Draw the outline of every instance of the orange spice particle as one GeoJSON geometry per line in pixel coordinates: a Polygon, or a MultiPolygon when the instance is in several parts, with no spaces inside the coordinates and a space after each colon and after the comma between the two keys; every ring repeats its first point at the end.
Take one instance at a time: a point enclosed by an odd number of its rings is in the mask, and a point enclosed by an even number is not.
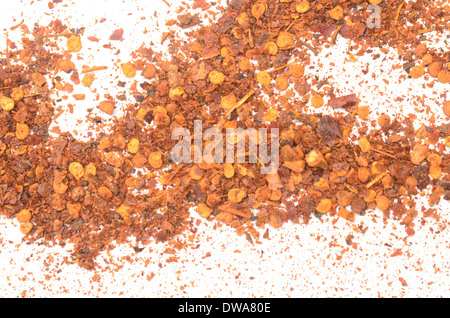
{"type": "Polygon", "coordinates": [[[148,161],[150,164],[154,169],[158,169],[162,167],[163,164],[162,155],[160,152],[152,152],[149,156],[148,161]]]}
{"type": "Polygon", "coordinates": [[[156,67],[152,64],[148,64],[144,69],[142,72],[142,76],[147,79],[152,79],[156,74],[156,67]]]}
{"type": "Polygon", "coordinates": [[[128,142],[127,148],[130,153],[135,154],[138,152],[140,147],[139,148],[140,143],[138,139],[134,138],[132,138],[129,143],[128,142]]]}
{"type": "MultiPolygon", "coordinates": [[[[363,25],[369,12],[358,10],[358,5],[382,4],[382,0],[354,1],[331,1],[282,0],[278,1],[254,1],[248,6],[223,6],[209,25],[201,25],[201,19],[213,13],[192,14],[180,9],[177,17],[165,25],[189,29],[190,37],[181,44],[174,29],[162,36],[172,46],[165,57],[146,44],[133,52],[120,67],[125,77],[134,78],[138,70],[142,72],[129,87],[125,82],[112,83],[120,88],[120,96],[94,90],[99,105],[89,116],[89,123],[98,127],[99,139],[88,142],[74,139],[50,124],[64,112],[64,108],[53,109],[52,90],[64,101],[72,97],[76,100],[84,99],[60,71],[73,74],[69,77],[75,86],[80,82],[75,64],[84,58],[68,53],[81,51],[81,37],[59,22],[43,28],[36,25],[33,34],[38,41],[22,41],[23,49],[15,49],[10,41],[0,78],[3,82],[0,93],[0,151],[3,167],[0,171],[0,201],[8,217],[16,217],[21,224],[20,232],[31,235],[33,239],[74,240],[73,261],[89,269],[95,268],[94,258],[118,235],[121,241],[134,234],[138,244],[147,242],[150,237],[169,242],[192,224],[186,220],[190,206],[195,207],[199,216],[228,224],[252,243],[261,243],[258,228],[269,226],[277,228],[289,220],[296,222],[326,213],[354,222],[357,215],[363,221],[368,210],[378,208],[384,211],[383,217],[395,216],[410,237],[421,222],[412,199],[418,192],[430,186],[429,205],[434,206],[449,196],[445,177],[448,173],[448,157],[442,139],[450,146],[449,128],[439,122],[450,115],[449,105],[446,101],[437,112],[419,99],[412,99],[416,112],[406,119],[399,111],[391,118],[375,105],[360,106],[357,91],[342,97],[334,81],[320,75],[315,64],[309,61],[309,53],[317,55],[325,47],[332,48],[341,37],[348,40],[348,56],[342,61],[364,63],[365,51],[373,47],[382,48],[379,61],[384,60],[383,50],[395,46],[402,62],[395,66],[403,74],[399,79],[423,85],[415,78],[423,78],[424,86],[437,91],[448,84],[450,67],[447,54],[427,45],[425,34],[432,31],[439,32],[446,27],[448,6],[441,11],[430,5],[429,13],[424,15],[419,10],[425,3],[384,5],[382,27],[371,29],[363,25]],[[175,164],[170,159],[171,133],[180,127],[192,131],[196,118],[222,132],[227,128],[279,127],[280,159],[278,171],[266,175],[257,170],[267,165],[258,157],[257,163],[175,164]],[[67,36],[67,49],[60,55],[46,50],[57,46],[50,39],[67,36]],[[115,100],[127,101],[130,94],[134,101],[125,106],[125,117],[114,117],[115,100]],[[417,126],[415,120],[425,115],[430,121],[417,126]],[[102,112],[110,115],[104,131],[102,112]],[[167,168],[163,175],[153,169],[162,169],[165,163],[167,168]],[[417,20],[420,15],[425,23],[405,23],[417,20]],[[322,114],[324,100],[331,101],[322,114]],[[142,190],[149,191],[146,195],[134,195],[142,190]],[[43,40],[50,45],[35,45],[43,40]],[[60,136],[49,136],[48,130],[60,136]]],[[[83,67],[81,85],[90,87],[94,80],[93,71],[106,70],[106,66],[83,67]]],[[[234,146],[245,137],[238,134],[224,141],[234,146]]],[[[110,40],[121,40],[123,30],[116,30],[110,40]]],[[[350,234],[345,240],[348,245],[357,248],[350,234]]],[[[253,141],[261,146],[263,135],[259,134],[253,141]]],[[[197,146],[191,146],[191,152],[200,152],[197,146]]],[[[388,86],[392,79],[382,78],[388,86]]],[[[196,5],[206,8],[201,0],[196,5]]],[[[23,32],[32,34],[22,25],[23,32]]],[[[247,135],[245,141],[255,138],[247,135]]],[[[205,146],[215,142],[205,141],[205,146]]]]}
{"type": "Polygon", "coordinates": [[[121,68],[124,75],[129,78],[133,78],[136,74],[136,69],[134,65],[130,62],[126,62],[121,65],[121,68]]]}
{"type": "Polygon", "coordinates": [[[216,71],[211,71],[208,76],[209,76],[209,81],[210,79],[211,83],[218,85],[224,82],[225,78],[225,76],[223,73],[216,71]]]}
{"type": "Polygon", "coordinates": [[[314,108],[319,108],[323,106],[324,104],[324,100],[322,96],[323,95],[318,94],[314,94],[311,99],[311,103],[314,108]]]}
{"type": "Polygon", "coordinates": [[[20,101],[22,100],[24,96],[24,92],[23,92],[22,88],[18,87],[13,87],[11,91],[11,98],[16,102],[20,101]]]}
{"type": "Polygon", "coordinates": [[[444,104],[443,109],[444,114],[449,117],[450,117],[450,101],[446,101],[444,104]]]}
{"type": "Polygon", "coordinates": [[[17,123],[16,128],[16,137],[20,140],[24,140],[29,136],[30,130],[27,124],[25,124],[17,123]]]}
{"type": "Polygon", "coordinates": [[[30,211],[26,209],[24,209],[19,212],[19,213],[16,214],[16,219],[21,223],[25,223],[30,221],[32,217],[32,215],[30,211]]]}
{"type": "Polygon", "coordinates": [[[224,164],[224,176],[229,179],[233,178],[235,174],[235,170],[232,164],[224,164]]]}
{"type": "Polygon", "coordinates": [[[112,115],[114,111],[115,107],[113,102],[107,101],[103,101],[99,104],[98,108],[105,113],[109,115],[112,115]]]}
{"type": "Polygon", "coordinates": [[[233,188],[235,189],[231,189],[228,193],[228,198],[231,202],[238,203],[242,201],[245,197],[246,196],[246,192],[243,190],[239,188],[233,188]]]}
{"type": "Polygon", "coordinates": [[[76,178],[74,179],[80,180],[84,175],[84,169],[82,165],[80,163],[76,162],[72,162],[69,166],[69,172],[76,178]]]}
{"type": "Polygon", "coordinates": [[[294,34],[287,32],[280,32],[280,33],[278,36],[276,43],[279,48],[287,48],[295,45],[295,38],[294,34]]]}
{"type": "Polygon", "coordinates": [[[364,138],[359,139],[358,143],[360,148],[365,153],[369,152],[371,148],[371,144],[370,143],[367,139],[363,137],[364,138]]]}
{"type": "Polygon", "coordinates": [[[67,39],[67,49],[71,52],[78,52],[80,51],[82,47],[81,40],[79,36],[72,36],[67,39]]]}
{"type": "Polygon", "coordinates": [[[390,200],[386,196],[382,195],[378,197],[377,196],[376,202],[377,206],[380,210],[385,211],[389,208],[390,204],[390,200]]]}
{"type": "Polygon", "coordinates": [[[335,20],[341,20],[343,17],[343,11],[342,7],[338,6],[337,6],[328,12],[331,18],[335,20]]]}
{"type": "Polygon", "coordinates": [[[32,223],[28,222],[25,222],[20,224],[20,232],[23,234],[27,234],[32,231],[33,227],[34,227],[32,223]]]}
{"type": "Polygon", "coordinates": [[[304,74],[304,66],[300,64],[292,64],[289,66],[289,70],[292,76],[296,78],[302,77],[304,74]]]}
{"type": "Polygon", "coordinates": [[[265,71],[262,71],[256,74],[256,78],[259,83],[264,86],[269,86],[271,82],[271,77],[269,73],[265,71]]]}
{"type": "Polygon", "coordinates": [[[275,42],[270,41],[265,44],[265,51],[270,55],[277,55],[278,51],[278,47],[275,42]]]}
{"type": "Polygon", "coordinates": [[[332,204],[331,200],[327,199],[322,199],[318,204],[316,207],[316,211],[322,214],[326,214],[327,213],[331,210],[332,206],[332,204]]]}
{"type": "Polygon", "coordinates": [[[81,82],[84,87],[90,87],[95,78],[95,76],[91,73],[89,73],[84,75],[82,80],[81,82]]]}
{"type": "Polygon", "coordinates": [[[286,77],[282,76],[278,76],[275,81],[275,86],[278,90],[283,91],[284,91],[288,88],[289,84],[289,83],[286,77]]]}
{"type": "Polygon", "coordinates": [[[257,19],[260,19],[264,14],[266,10],[266,5],[262,3],[258,3],[254,5],[253,6],[251,12],[252,12],[252,16],[257,19]]]}

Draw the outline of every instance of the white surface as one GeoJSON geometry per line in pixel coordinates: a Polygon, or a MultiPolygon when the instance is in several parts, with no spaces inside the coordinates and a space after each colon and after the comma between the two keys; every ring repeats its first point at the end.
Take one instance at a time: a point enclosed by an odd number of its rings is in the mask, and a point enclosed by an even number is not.
{"type": "MultiPolygon", "coordinates": [[[[100,258],[124,267],[118,271],[115,265],[102,262],[98,274],[84,270],[75,265],[63,265],[61,260],[70,254],[58,247],[47,249],[34,245],[19,244],[22,236],[16,222],[0,219],[0,249],[0,295],[13,297],[18,296],[113,296],[158,297],[180,296],[193,297],[261,297],[321,297],[404,296],[409,297],[450,296],[449,286],[450,260],[447,221],[449,217],[449,203],[445,202],[440,205],[441,222],[426,218],[425,227],[416,226],[414,236],[406,239],[405,228],[396,221],[383,222],[380,211],[374,211],[363,217],[357,217],[354,225],[340,218],[334,225],[329,218],[312,219],[309,225],[286,224],[279,230],[270,229],[270,239],[252,246],[244,237],[237,237],[233,229],[202,221],[195,239],[198,249],[189,248],[179,251],[177,262],[165,262],[172,255],[163,253],[167,246],[160,244],[147,245],[143,252],[136,254],[132,249],[133,244],[118,247],[109,255],[104,254],[100,258]],[[346,245],[345,238],[352,233],[358,250],[346,245]],[[355,227],[361,223],[369,227],[365,234],[358,233],[355,227]],[[402,248],[403,256],[390,257],[396,248],[402,248]],[[407,281],[408,287],[401,287],[400,276],[407,281]],[[124,258],[131,254],[132,264],[124,258]]],[[[84,59],[76,65],[109,65],[108,71],[100,72],[92,87],[101,97],[118,79],[124,80],[117,66],[117,60],[128,61],[128,54],[143,43],[159,42],[165,19],[173,15],[179,1],[171,1],[171,8],[161,1],[76,0],[56,4],[54,10],[48,10],[47,1],[37,1],[32,5],[23,5],[28,1],[11,0],[1,5],[0,28],[10,28],[23,18],[30,29],[35,23],[46,24],[56,17],[73,28],[86,27],[82,41],[84,47],[78,55],[84,59]],[[109,35],[120,26],[124,29],[124,41],[111,43],[122,51],[115,57],[116,50],[104,50],[101,45],[109,42],[109,35]],[[88,35],[100,38],[100,43],[87,41],[88,35]],[[107,19],[104,23],[96,23],[103,17],[107,19]],[[154,18],[154,10],[158,11],[158,17],[154,18]],[[142,36],[144,29],[151,31],[142,36]]],[[[389,75],[392,65],[399,62],[395,54],[374,63],[369,56],[354,63],[348,61],[345,53],[347,42],[339,39],[336,47],[328,53],[325,49],[319,57],[323,66],[320,72],[314,71],[320,78],[332,75],[330,82],[343,93],[358,93],[363,104],[371,106],[373,119],[381,112],[406,115],[412,111],[408,98],[400,105],[392,101],[398,96],[420,96],[428,92],[426,103],[436,110],[437,118],[443,121],[441,100],[421,87],[425,80],[397,80],[402,70],[389,75]],[[363,78],[358,70],[365,68],[367,62],[371,71],[363,78]],[[390,85],[383,84],[382,78],[389,78],[390,85]],[[381,75],[374,79],[370,75],[374,72],[381,75]],[[380,99],[380,91],[385,93],[380,99]]],[[[76,117],[82,120],[86,114],[83,110],[94,105],[95,95],[88,94],[85,103],[78,103],[76,117]]],[[[84,130],[62,115],[57,123],[69,129],[84,130]]],[[[448,89],[438,83],[431,91],[444,93],[448,89]]],[[[74,93],[90,92],[79,85],[75,87],[74,93]]],[[[9,33],[10,40],[20,34],[20,29],[9,33]]],[[[418,203],[427,202],[419,196],[418,203]]],[[[76,103],[70,99],[63,103],[76,103]]],[[[429,115],[417,114],[425,119],[429,115]]]]}

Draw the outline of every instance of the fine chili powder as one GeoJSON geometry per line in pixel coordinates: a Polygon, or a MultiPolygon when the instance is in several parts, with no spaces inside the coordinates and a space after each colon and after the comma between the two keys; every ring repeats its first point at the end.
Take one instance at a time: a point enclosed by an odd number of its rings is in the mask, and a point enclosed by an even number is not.
{"type": "MultiPolygon", "coordinates": [[[[75,243],[70,261],[88,269],[96,268],[95,258],[114,241],[121,243],[132,237],[144,244],[151,239],[166,241],[194,227],[188,210],[194,207],[201,217],[225,223],[252,242],[261,238],[260,230],[267,224],[277,229],[287,221],[308,223],[312,217],[339,216],[351,222],[371,209],[381,209],[385,218],[393,218],[405,226],[408,235],[414,235],[414,220],[419,214],[412,196],[431,186],[430,206],[450,198],[450,159],[442,140],[449,146],[450,124],[414,129],[413,120],[380,115],[375,130],[357,126],[357,119],[366,120],[369,108],[361,104],[356,94],[337,96],[332,88],[327,91],[329,102],[326,106],[319,89],[328,83],[303,76],[310,54],[318,55],[324,46],[334,45],[337,37],[348,39],[361,56],[372,48],[387,46],[395,48],[404,62],[404,72],[414,79],[427,74],[446,86],[450,81],[449,50],[439,52],[427,48],[422,39],[430,30],[440,33],[448,27],[450,8],[436,1],[420,0],[408,3],[401,0],[376,0],[264,1],[230,0],[210,26],[203,26],[198,15],[190,12],[178,16],[178,20],[168,22],[188,31],[189,40],[181,46],[173,34],[163,34],[163,41],[168,39],[171,59],[167,60],[149,48],[141,47],[133,55],[134,62],[121,65],[123,73],[132,79],[140,69],[145,80],[132,90],[137,103],[125,109],[125,117],[113,117],[116,106],[113,97],[100,101],[98,108],[113,118],[113,131],[90,142],[79,141],[67,132],[56,138],[49,136],[49,126],[57,116],[51,96],[53,88],[71,92],[73,87],[63,86],[55,75],[57,71],[76,72],[73,65],[62,54],[50,53],[46,46],[53,36],[66,36],[68,50],[74,54],[82,49],[82,33],[69,31],[58,19],[48,27],[34,27],[33,40],[23,37],[21,50],[8,48],[0,68],[0,213],[10,218],[16,217],[28,241],[75,243]],[[170,161],[170,152],[177,142],[170,137],[174,129],[184,127],[194,132],[194,120],[202,120],[204,128],[280,128],[280,169],[270,176],[259,173],[260,164],[175,164],[170,161]],[[307,114],[299,104],[289,102],[289,95],[279,96],[290,84],[300,96],[313,96],[311,102],[316,109],[327,106],[346,110],[342,115],[307,114]],[[381,28],[369,28],[366,23],[371,13],[365,10],[370,3],[382,6],[381,28]],[[264,95],[273,103],[267,106],[260,100],[264,95]],[[349,136],[354,127],[358,127],[359,136],[349,136]]],[[[89,87],[96,76],[91,74],[102,67],[83,70],[82,85],[89,87]]],[[[193,7],[209,10],[210,3],[195,0],[193,7]]],[[[111,34],[111,40],[122,40],[123,28],[111,34]]],[[[442,108],[448,117],[448,101],[442,108]]],[[[425,216],[433,216],[433,211],[428,209],[425,216]]],[[[352,244],[350,235],[347,244],[352,244]]]]}

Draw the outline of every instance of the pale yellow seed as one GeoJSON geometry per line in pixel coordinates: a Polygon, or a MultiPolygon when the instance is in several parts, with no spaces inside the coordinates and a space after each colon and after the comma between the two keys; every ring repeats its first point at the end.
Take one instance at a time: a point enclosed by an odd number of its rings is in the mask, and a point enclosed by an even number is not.
{"type": "Polygon", "coordinates": [[[163,164],[162,155],[160,152],[152,152],[150,155],[148,160],[150,164],[153,168],[157,169],[161,168],[163,164]]]}
{"type": "Polygon", "coordinates": [[[332,204],[331,200],[327,199],[322,199],[316,207],[317,212],[324,214],[328,213],[331,209],[332,208],[332,204]]]}
{"type": "Polygon", "coordinates": [[[377,198],[376,201],[377,206],[380,210],[385,211],[389,208],[390,204],[390,199],[385,196],[381,196],[377,198]]]}
{"type": "Polygon", "coordinates": [[[324,104],[324,100],[321,94],[315,94],[311,99],[311,103],[314,108],[319,108],[323,106],[324,104]]]}
{"type": "Polygon", "coordinates": [[[376,192],[370,188],[369,193],[365,198],[364,196],[364,200],[368,203],[374,202],[376,199],[376,192]]]}
{"type": "Polygon", "coordinates": [[[291,47],[295,45],[295,38],[294,34],[287,32],[280,32],[280,33],[277,39],[276,43],[279,48],[286,48],[291,47]]]}
{"type": "Polygon", "coordinates": [[[76,178],[74,179],[80,180],[84,175],[84,169],[82,165],[80,163],[76,162],[72,162],[69,166],[69,172],[76,178]]]}
{"type": "Polygon", "coordinates": [[[221,97],[221,107],[228,111],[234,107],[237,103],[237,99],[234,93],[232,91],[230,94],[225,96],[221,97]]]}
{"type": "Polygon", "coordinates": [[[86,166],[85,170],[85,174],[86,176],[91,175],[95,176],[97,171],[95,165],[91,163],[90,163],[86,166]]]}
{"type": "Polygon", "coordinates": [[[429,171],[430,176],[434,179],[437,180],[439,180],[442,176],[442,168],[438,165],[431,165],[429,171]]]}
{"type": "Polygon", "coordinates": [[[128,151],[133,154],[136,154],[139,150],[139,146],[140,144],[138,139],[134,138],[132,139],[131,139],[127,146],[128,151]]]}
{"type": "Polygon", "coordinates": [[[270,55],[276,55],[278,52],[278,47],[275,42],[267,42],[265,46],[265,51],[270,55]]]}
{"type": "Polygon", "coordinates": [[[297,4],[296,7],[296,11],[299,13],[305,13],[310,10],[310,5],[308,1],[304,0],[297,4]]]}
{"type": "Polygon", "coordinates": [[[272,122],[273,121],[277,119],[278,117],[278,111],[275,109],[270,109],[266,112],[265,117],[266,121],[272,122]]]}
{"type": "Polygon", "coordinates": [[[71,36],[67,41],[67,46],[68,50],[72,52],[76,52],[80,51],[82,47],[80,37],[76,36],[71,36]]]}
{"type": "Polygon", "coordinates": [[[428,156],[427,161],[430,162],[431,165],[440,165],[442,162],[441,157],[437,154],[432,154],[428,156]]]}
{"type": "Polygon", "coordinates": [[[271,77],[269,73],[265,71],[264,71],[257,73],[256,76],[257,81],[264,86],[269,86],[271,82],[271,77]]]}
{"type": "Polygon", "coordinates": [[[247,13],[246,12],[242,12],[238,17],[237,21],[240,26],[245,27],[249,25],[249,17],[247,13]]]}
{"type": "Polygon", "coordinates": [[[15,104],[13,99],[10,98],[5,96],[1,96],[0,99],[0,104],[1,108],[5,111],[9,111],[13,109],[15,104]]]}
{"type": "Polygon", "coordinates": [[[175,99],[177,97],[181,96],[185,93],[184,89],[180,86],[173,88],[171,88],[169,92],[169,96],[171,99],[175,99]]]}
{"type": "Polygon", "coordinates": [[[202,179],[205,172],[196,165],[192,167],[191,168],[189,172],[189,176],[194,180],[198,180],[197,181],[202,179]]]}
{"type": "Polygon", "coordinates": [[[11,94],[11,98],[16,102],[22,100],[24,96],[24,93],[22,89],[23,88],[17,87],[13,88],[12,88],[11,94]]]}
{"type": "Polygon", "coordinates": [[[25,140],[29,135],[30,130],[28,125],[19,123],[17,123],[16,128],[16,137],[20,140],[25,140]]]}
{"type": "Polygon", "coordinates": [[[343,18],[343,11],[342,7],[338,6],[335,7],[335,8],[329,11],[329,14],[331,18],[335,20],[339,20],[343,18]]]}
{"type": "Polygon", "coordinates": [[[211,214],[212,213],[212,209],[208,207],[205,203],[200,203],[197,208],[197,211],[200,217],[204,218],[208,218],[211,214]]]}
{"type": "Polygon", "coordinates": [[[359,146],[364,153],[366,153],[370,151],[371,147],[370,143],[367,139],[363,137],[358,142],[359,146]]]}
{"type": "Polygon", "coordinates": [[[130,62],[128,62],[121,65],[121,67],[122,71],[125,76],[129,78],[133,78],[136,74],[136,69],[132,63],[130,62]]]}
{"type": "Polygon", "coordinates": [[[21,233],[24,234],[28,234],[33,228],[33,224],[29,222],[24,222],[26,223],[21,223],[20,228],[21,233]]]}
{"type": "Polygon", "coordinates": [[[232,164],[224,164],[224,176],[229,179],[235,176],[235,170],[232,164]]]}
{"type": "Polygon", "coordinates": [[[32,215],[30,211],[26,209],[24,209],[15,215],[17,220],[21,223],[29,222],[31,219],[32,215]]]}
{"type": "Polygon", "coordinates": [[[216,71],[211,71],[208,76],[209,76],[209,80],[212,81],[210,82],[217,85],[223,83],[225,79],[225,75],[223,73],[216,71]]]}
{"type": "Polygon", "coordinates": [[[246,196],[246,192],[244,190],[237,188],[233,188],[235,189],[231,189],[228,193],[228,199],[232,202],[236,203],[240,203],[245,197],[246,196]]]}
{"type": "Polygon", "coordinates": [[[252,16],[257,19],[260,19],[264,14],[266,10],[266,5],[261,3],[256,3],[258,4],[253,5],[252,10],[252,16]]]}

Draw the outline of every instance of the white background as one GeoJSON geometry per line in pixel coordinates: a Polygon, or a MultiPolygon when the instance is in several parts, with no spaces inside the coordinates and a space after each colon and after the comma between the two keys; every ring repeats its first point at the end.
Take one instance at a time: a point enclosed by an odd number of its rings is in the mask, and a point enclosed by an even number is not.
{"type": "MultiPolygon", "coordinates": [[[[151,244],[142,252],[137,254],[132,250],[133,242],[118,247],[108,255],[104,253],[99,259],[100,265],[98,272],[85,271],[76,265],[65,265],[62,260],[69,255],[70,245],[64,250],[58,247],[48,249],[35,245],[19,244],[22,238],[17,222],[0,218],[0,295],[7,297],[125,296],[136,297],[165,297],[172,296],[195,297],[364,297],[380,297],[402,296],[406,297],[449,296],[449,230],[445,227],[449,216],[449,203],[445,202],[440,205],[441,222],[426,218],[425,226],[415,225],[416,235],[406,239],[405,228],[395,221],[383,223],[381,211],[374,211],[363,217],[357,217],[354,225],[340,218],[333,226],[331,218],[313,219],[309,225],[287,224],[278,230],[270,229],[270,238],[252,246],[244,237],[238,237],[233,230],[215,223],[202,221],[194,240],[197,249],[189,246],[178,252],[179,260],[175,262],[165,262],[172,255],[164,252],[168,246],[161,244],[151,244]],[[345,238],[350,234],[354,235],[357,250],[346,245],[345,238]],[[369,228],[365,234],[359,233],[356,228],[361,222],[369,228]],[[403,251],[401,256],[389,257],[398,247],[403,251]],[[404,288],[398,279],[406,279],[408,286],[404,288]],[[125,259],[126,255],[131,255],[132,263],[125,259]]],[[[63,129],[80,131],[80,135],[88,129],[75,121],[85,117],[87,108],[93,107],[97,94],[111,93],[118,79],[125,80],[119,70],[120,61],[128,61],[130,52],[144,43],[155,42],[154,49],[163,51],[167,47],[159,45],[165,19],[174,17],[178,1],[170,1],[171,8],[161,1],[76,0],[56,4],[55,9],[49,10],[46,1],[35,1],[32,6],[28,1],[11,0],[3,3],[0,13],[0,29],[5,30],[23,20],[31,30],[35,22],[44,25],[57,17],[72,28],[86,27],[82,50],[78,55],[77,65],[109,65],[109,70],[98,73],[91,91],[82,87],[75,87],[74,93],[87,93],[87,101],[77,104],[75,115],[64,113],[56,123],[63,129]],[[124,29],[124,41],[112,43],[115,50],[106,50],[101,46],[109,42],[109,35],[120,26],[124,29]],[[100,38],[100,43],[87,41],[88,35],[100,38]],[[97,22],[102,18],[108,19],[103,23],[97,22]],[[119,47],[122,53],[114,55],[119,47]]],[[[421,119],[427,119],[429,115],[411,105],[417,96],[427,95],[424,101],[436,114],[438,121],[446,120],[442,114],[442,93],[448,92],[448,86],[436,84],[432,90],[422,87],[426,80],[399,80],[402,70],[393,71],[391,66],[401,63],[395,52],[374,62],[370,56],[350,62],[346,53],[347,42],[338,38],[338,45],[332,49],[324,49],[318,58],[312,58],[313,69],[307,68],[307,76],[329,77],[340,93],[358,93],[363,104],[371,107],[371,119],[382,113],[406,115],[413,112],[421,119]],[[370,65],[370,72],[364,76],[360,71],[370,65]],[[400,103],[394,101],[397,96],[402,96],[405,100],[400,103]],[[389,85],[382,81],[389,78],[389,85]]],[[[9,32],[9,38],[16,41],[20,39],[20,29],[9,32]]],[[[60,104],[65,109],[67,103],[76,103],[70,98],[60,104]]],[[[417,204],[426,203],[426,199],[418,197],[417,204]]]]}

